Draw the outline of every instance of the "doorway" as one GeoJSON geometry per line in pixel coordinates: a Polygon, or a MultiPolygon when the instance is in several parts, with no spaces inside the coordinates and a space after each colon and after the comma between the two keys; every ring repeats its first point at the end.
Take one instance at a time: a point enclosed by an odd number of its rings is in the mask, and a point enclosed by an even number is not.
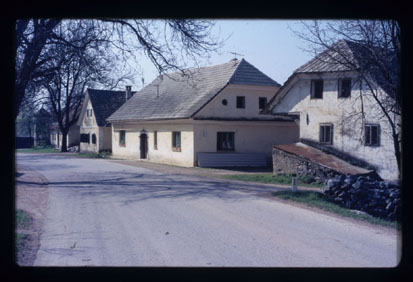
{"type": "Polygon", "coordinates": [[[147,158],[148,144],[147,140],[148,138],[146,133],[142,133],[140,136],[140,159],[145,159],[147,158]]]}

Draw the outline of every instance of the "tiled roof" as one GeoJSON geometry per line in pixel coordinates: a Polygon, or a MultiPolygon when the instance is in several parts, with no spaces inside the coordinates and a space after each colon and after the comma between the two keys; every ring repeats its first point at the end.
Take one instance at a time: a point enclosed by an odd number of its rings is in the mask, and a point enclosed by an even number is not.
{"type": "Polygon", "coordinates": [[[373,53],[382,55],[387,57],[388,61],[385,67],[394,79],[398,79],[397,64],[395,54],[385,50],[380,50],[378,49],[373,52],[369,51],[366,46],[358,43],[342,39],[333,44],[332,46],[309,61],[297,69],[292,74],[283,85],[271,99],[264,110],[261,112],[264,114],[270,114],[275,105],[274,102],[278,96],[282,94],[286,88],[288,88],[294,79],[298,75],[302,73],[321,73],[330,72],[353,71],[357,70],[366,72],[383,89],[388,93],[392,93],[391,89],[389,89],[389,86],[382,77],[382,73],[372,66],[369,62],[373,53]],[[362,70],[361,68],[366,68],[362,70]]]}
{"type": "Polygon", "coordinates": [[[349,63],[357,65],[357,63],[354,59],[353,51],[357,51],[356,45],[355,45],[348,41],[344,40],[340,40],[323,52],[318,55],[314,58],[294,71],[294,73],[322,72],[331,72],[344,71],[355,70],[349,67],[349,63]]]}
{"type": "Polygon", "coordinates": [[[184,71],[190,76],[183,76],[181,72],[175,72],[167,75],[159,76],[152,82],[140,91],[139,91],[106,120],[108,121],[121,120],[144,120],[167,119],[188,118],[192,116],[215,97],[226,85],[231,84],[261,85],[268,86],[278,86],[280,85],[243,59],[241,60],[232,60],[224,64],[194,69],[188,69],[184,71]]]}
{"type": "Polygon", "coordinates": [[[92,89],[88,89],[87,92],[89,95],[90,100],[92,104],[94,115],[96,119],[98,126],[103,126],[107,123],[106,120],[110,115],[118,109],[121,105],[125,103],[125,98],[126,94],[125,91],[113,91],[92,89]]]}
{"type": "Polygon", "coordinates": [[[278,149],[311,161],[339,172],[345,174],[354,174],[352,175],[365,174],[372,172],[365,169],[351,164],[337,157],[330,154],[325,153],[322,151],[315,148],[299,142],[298,143],[275,145],[272,147],[278,149]]]}

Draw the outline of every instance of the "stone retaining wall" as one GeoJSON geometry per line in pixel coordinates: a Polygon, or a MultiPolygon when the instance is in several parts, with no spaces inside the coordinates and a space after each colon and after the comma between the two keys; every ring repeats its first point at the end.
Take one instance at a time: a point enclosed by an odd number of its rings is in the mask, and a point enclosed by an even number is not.
{"type": "Polygon", "coordinates": [[[400,221],[400,207],[401,203],[400,196],[400,188],[397,183],[388,181],[380,181],[370,176],[359,176],[349,175],[347,176],[341,175],[325,181],[324,193],[328,199],[346,208],[353,209],[365,212],[373,216],[388,220],[395,220],[400,221]]]}
{"type": "Polygon", "coordinates": [[[274,175],[281,174],[291,174],[295,173],[302,176],[306,176],[322,181],[342,174],[329,168],[300,157],[275,148],[273,148],[273,169],[274,175]]]}

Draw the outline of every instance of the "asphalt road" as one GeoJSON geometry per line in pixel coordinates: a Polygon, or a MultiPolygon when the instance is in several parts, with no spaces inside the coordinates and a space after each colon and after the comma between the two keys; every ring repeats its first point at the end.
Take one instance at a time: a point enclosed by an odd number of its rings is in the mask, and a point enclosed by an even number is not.
{"type": "Polygon", "coordinates": [[[395,267],[398,263],[400,238],[396,232],[380,227],[373,227],[261,197],[260,193],[271,188],[254,184],[244,184],[185,175],[167,174],[98,159],[83,159],[58,156],[18,153],[16,163],[32,167],[44,175],[49,181],[49,198],[35,266],[180,266],[283,267],[395,267]]]}

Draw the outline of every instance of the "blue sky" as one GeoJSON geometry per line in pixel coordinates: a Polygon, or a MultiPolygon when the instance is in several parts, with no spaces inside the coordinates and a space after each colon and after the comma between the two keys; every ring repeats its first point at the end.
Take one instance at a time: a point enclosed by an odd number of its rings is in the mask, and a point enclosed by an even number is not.
{"type": "MultiPolygon", "coordinates": [[[[300,47],[305,47],[306,43],[296,37],[289,27],[293,29],[301,29],[300,21],[272,20],[217,20],[213,31],[215,35],[219,33],[222,38],[227,38],[230,34],[231,36],[225,43],[219,54],[213,54],[209,61],[208,65],[212,65],[224,63],[234,58],[235,56],[229,52],[234,52],[244,55],[237,58],[243,58],[282,85],[292,73],[296,69],[312,58],[312,55],[301,50],[300,47]]],[[[141,64],[146,85],[158,76],[156,71],[149,61],[143,60],[141,64]]],[[[141,88],[140,84],[135,88],[141,88]]]]}

